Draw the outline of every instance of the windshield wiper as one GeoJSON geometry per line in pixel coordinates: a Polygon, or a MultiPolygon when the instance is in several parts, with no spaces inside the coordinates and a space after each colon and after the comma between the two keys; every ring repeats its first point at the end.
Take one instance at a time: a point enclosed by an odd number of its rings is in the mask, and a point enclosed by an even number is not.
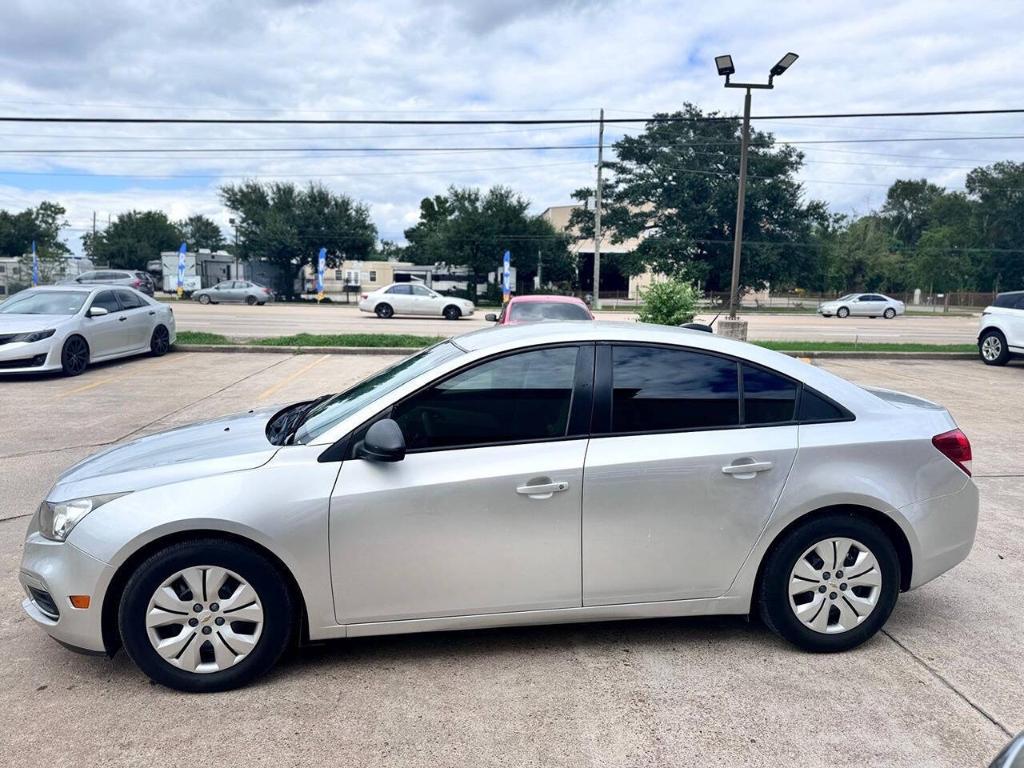
{"type": "Polygon", "coordinates": [[[302,425],[307,417],[313,409],[335,396],[333,393],[321,396],[305,404],[295,408],[293,412],[288,414],[285,426],[286,430],[281,442],[282,445],[286,445],[291,444],[298,430],[302,425]]]}

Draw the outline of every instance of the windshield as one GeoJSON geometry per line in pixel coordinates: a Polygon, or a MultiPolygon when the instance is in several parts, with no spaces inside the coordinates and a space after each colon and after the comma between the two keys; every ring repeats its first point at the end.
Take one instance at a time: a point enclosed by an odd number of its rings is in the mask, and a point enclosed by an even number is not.
{"type": "Polygon", "coordinates": [[[851,293],[843,296],[834,301],[848,301],[853,299],[860,294],[855,294],[851,293]]]}
{"type": "Polygon", "coordinates": [[[462,350],[450,342],[442,342],[417,354],[405,359],[366,379],[346,391],[333,396],[311,410],[295,434],[295,443],[308,443],[355,412],[422,374],[453,358],[463,354],[462,350]]]}
{"type": "Polygon", "coordinates": [[[0,313],[9,314],[44,315],[74,315],[80,310],[89,295],[89,291],[25,291],[12,297],[0,305],[0,313]]]}
{"type": "Polygon", "coordinates": [[[590,320],[591,316],[585,308],[577,304],[565,302],[521,302],[512,304],[510,308],[510,322],[524,322],[554,320],[590,320]]]}

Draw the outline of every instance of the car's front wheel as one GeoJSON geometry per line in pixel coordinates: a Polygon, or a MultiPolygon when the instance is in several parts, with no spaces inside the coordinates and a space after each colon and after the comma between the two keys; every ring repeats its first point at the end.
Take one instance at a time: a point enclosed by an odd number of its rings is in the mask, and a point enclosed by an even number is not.
{"type": "Polygon", "coordinates": [[[209,296],[205,294],[201,294],[198,298],[199,303],[204,304],[210,304],[211,300],[209,296]]]}
{"type": "Polygon", "coordinates": [[[444,308],[443,313],[444,318],[451,321],[459,320],[462,314],[460,308],[454,305],[450,305],[444,308]]]}
{"type": "Polygon", "coordinates": [[[68,376],[76,376],[84,372],[88,366],[90,354],[87,342],[80,336],[71,336],[64,342],[61,355],[61,365],[64,374],[68,376]]]}
{"type": "Polygon", "coordinates": [[[816,652],[844,651],[856,647],[870,638],[884,625],[896,604],[900,581],[899,560],[893,543],[879,527],[862,517],[845,513],[833,513],[812,520],[793,529],[773,548],[765,564],[757,595],[761,617],[773,631],[803,649],[816,652]]]}
{"type": "Polygon", "coordinates": [[[848,308],[844,307],[840,307],[835,314],[839,318],[845,318],[849,316],[850,312],[848,308]]]}
{"type": "Polygon", "coordinates": [[[125,651],[141,670],[154,681],[179,690],[194,692],[222,691],[247,684],[270,669],[290,643],[293,627],[293,607],[290,592],[276,566],[252,549],[236,542],[212,539],[200,539],[173,544],[151,556],[136,569],[122,595],[118,612],[118,625],[125,651]]]}
{"type": "Polygon", "coordinates": [[[987,329],[981,336],[979,340],[979,353],[982,360],[986,365],[999,366],[1005,365],[1010,360],[1010,354],[1005,337],[1000,331],[993,329],[987,329]]]}

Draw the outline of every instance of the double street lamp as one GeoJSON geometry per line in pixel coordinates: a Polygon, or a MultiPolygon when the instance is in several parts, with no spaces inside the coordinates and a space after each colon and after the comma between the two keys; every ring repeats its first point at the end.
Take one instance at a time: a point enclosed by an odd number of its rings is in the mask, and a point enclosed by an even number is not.
{"type": "Polygon", "coordinates": [[[745,88],[744,112],[741,134],[741,145],[737,203],[729,310],[729,319],[736,320],[736,312],[743,229],[743,222],[750,125],[751,89],[772,89],[774,78],[783,74],[799,57],[796,53],[788,52],[771,68],[767,83],[733,83],[730,78],[736,73],[731,55],[715,56],[715,62],[719,75],[725,77],[725,88],[745,88]]]}

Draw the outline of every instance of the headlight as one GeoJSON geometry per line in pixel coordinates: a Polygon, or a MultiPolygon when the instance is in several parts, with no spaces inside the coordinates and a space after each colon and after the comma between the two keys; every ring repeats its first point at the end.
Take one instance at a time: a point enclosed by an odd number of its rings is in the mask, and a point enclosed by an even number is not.
{"type": "Polygon", "coordinates": [[[44,502],[40,505],[39,514],[40,532],[47,538],[58,541],[64,541],[76,524],[90,512],[109,502],[126,494],[122,493],[115,493],[60,502],[44,502]]]}
{"type": "Polygon", "coordinates": [[[35,342],[50,337],[55,333],[55,329],[49,329],[40,331],[23,333],[14,335],[13,338],[9,339],[10,342],[35,342]]]}

